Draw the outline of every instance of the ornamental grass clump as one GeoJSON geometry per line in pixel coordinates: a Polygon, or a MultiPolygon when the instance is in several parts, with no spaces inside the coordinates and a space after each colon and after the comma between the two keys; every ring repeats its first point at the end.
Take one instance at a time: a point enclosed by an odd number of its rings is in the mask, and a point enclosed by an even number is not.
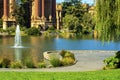
{"type": "Polygon", "coordinates": [[[73,65],[75,61],[74,60],[74,59],[70,57],[66,57],[61,60],[63,61],[61,61],[63,66],[73,65]]]}
{"type": "Polygon", "coordinates": [[[46,64],[43,60],[43,62],[39,62],[38,64],[38,68],[46,68],[46,64]]]}
{"type": "Polygon", "coordinates": [[[11,62],[10,68],[23,68],[23,63],[22,65],[21,61],[14,61],[16,62],[11,62]]]}
{"type": "Polygon", "coordinates": [[[60,54],[62,57],[62,58],[61,62],[63,66],[72,65],[75,63],[75,58],[74,54],[68,51],[63,50],[63,51],[60,52],[60,54]]]}
{"type": "Polygon", "coordinates": [[[59,56],[58,56],[54,54],[53,53],[50,57],[50,62],[53,67],[57,67],[61,66],[61,62],[59,56]]]}

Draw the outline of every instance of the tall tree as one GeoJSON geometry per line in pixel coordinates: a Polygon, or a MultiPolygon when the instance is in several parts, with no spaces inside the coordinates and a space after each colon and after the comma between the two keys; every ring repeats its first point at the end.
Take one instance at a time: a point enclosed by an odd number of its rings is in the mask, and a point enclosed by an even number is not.
{"type": "Polygon", "coordinates": [[[14,5],[14,10],[15,8],[13,15],[14,16],[15,16],[17,24],[20,24],[21,26],[25,26],[29,27],[30,25],[30,14],[31,16],[30,12],[30,8],[32,1],[33,0],[16,0],[16,3],[14,5]]]}
{"type": "Polygon", "coordinates": [[[81,1],[82,0],[64,0],[66,1],[62,3],[63,11],[63,15],[62,13],[63,17],[67,14],[67,15],[71,15],[71,14],[79,18],[80,20],[84,12],[83,7],[81,1]]]}
{"type": "Polygon", "coordinates": [[[114,40],[114,38],[119,38],[120,36],[120,0],[96,0],[96,29],[99,33],[99,36],[104,40],[112,40],[110,39],[114,40]]]}

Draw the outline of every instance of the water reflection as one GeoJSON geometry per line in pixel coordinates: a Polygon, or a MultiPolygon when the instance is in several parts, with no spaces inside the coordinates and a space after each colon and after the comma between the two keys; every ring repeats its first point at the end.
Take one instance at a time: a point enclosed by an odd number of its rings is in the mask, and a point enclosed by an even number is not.
{"type": "Polygon", "coordinates": [[[33,62],[35,64],[39,62],[39,61],[43,59],[43,54],[41,54],[45,51],[54,50],[60,50],[64,49],[71,50],[120,50],[120,41],[111,41],[108,43],[109,42],[105,42],[103,43],[102,41],[93,39],[93,35],[90,35],[82,36],[75,35],[71,34],[73,35],[66,36],[68,37],[59,35],[53,36],[33,36],[29,37],[29,36],[22,37],[23,46],[27,47],[28,48],[24,48],[16,49],[10,47],[13,46],[14,42],[14,36],[4,37],[0,37],[0,57],[6,57],[10,59],[11,60],[21,61],[25,63],[28,62],[33,62]]]}
{"type": "Polygon", "coordinates": [[[15,51],[15,61],[21,61],[22,57],[21,49],[19,48],[14,49],[15,51]]]}

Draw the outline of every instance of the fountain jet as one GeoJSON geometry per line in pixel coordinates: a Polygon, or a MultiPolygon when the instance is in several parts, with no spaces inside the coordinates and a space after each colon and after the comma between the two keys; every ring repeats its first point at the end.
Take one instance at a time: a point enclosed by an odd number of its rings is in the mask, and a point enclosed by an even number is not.
{"type": "Polygon", "coordinates": [[[17,48],[21,48],[22,46],[21,38],[19,25],[17,25],[16,29],[15,40],[14,47],[17,48]]]}

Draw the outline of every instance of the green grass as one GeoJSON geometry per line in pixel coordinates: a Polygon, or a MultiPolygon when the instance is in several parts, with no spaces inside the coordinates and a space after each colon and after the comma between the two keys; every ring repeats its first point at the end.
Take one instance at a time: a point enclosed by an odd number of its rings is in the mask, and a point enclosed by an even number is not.
{"type": "Polygon", "coordinates": [[[120,69],[116,70],[113,70],[99,71],[83,72],[0,72],[0,80],[120,80],[120,69]]]}

